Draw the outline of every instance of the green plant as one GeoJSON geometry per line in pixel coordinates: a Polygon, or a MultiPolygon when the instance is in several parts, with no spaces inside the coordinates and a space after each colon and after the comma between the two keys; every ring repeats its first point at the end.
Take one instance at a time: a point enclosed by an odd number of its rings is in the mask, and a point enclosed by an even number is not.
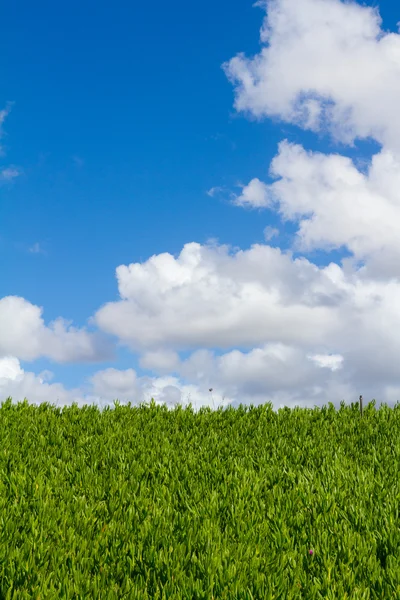
{"type": "Polygon", "coordinates": [[[137,407],[119,405],[101,411],[93,406],[60,408],[22,403],[16,405],[9,399],[0,407],[0,598],[48,598],[210,599],[351,598],[400,598],[400,571],[397,564],[400,551],[399,511],[400,407],[375,409],[369,404],[360,420],[356,407],[300,409],[273,411],[271,405],[195,411],[191,408],[156,406],[155,402],[137,407]]]}

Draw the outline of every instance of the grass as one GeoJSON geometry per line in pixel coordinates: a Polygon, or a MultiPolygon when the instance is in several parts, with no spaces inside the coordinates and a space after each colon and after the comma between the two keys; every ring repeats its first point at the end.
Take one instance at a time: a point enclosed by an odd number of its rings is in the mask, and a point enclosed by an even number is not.
{"type": "Polygon", "coordinates": [[[362,419],[359,404],[300,409],[272,411],[271,404],[213,410],[176,407],[173,411],[152,403],[136,407],[119,405],[101,412],[95,406],[58,408],[47,404],[32,406],[26,401],[15,406],[9,398],[0,409],[0,599],[51,598],[214,599],[387,599],[400,597],[400,531],[398,525],[400,493],[398,470],[400,455],[400,407],[375,409],[373,402],[363,409],[362,419]]]}

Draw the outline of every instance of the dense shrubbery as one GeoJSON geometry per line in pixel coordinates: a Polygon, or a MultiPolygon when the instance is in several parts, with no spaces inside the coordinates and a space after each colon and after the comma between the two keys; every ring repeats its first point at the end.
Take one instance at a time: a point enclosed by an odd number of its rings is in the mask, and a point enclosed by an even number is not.
{"type": "Polygon", "coordinates": [[[213,411],[151,406],[119,406],[101,412],[94,407],[60,409],[46,405],[13,404],[9,398],[0,408],[0,598],[137,599],[291,599],[400,598],[399,466],[400,462],[400,407],[375,409],[371,403],[360,417],[358,405],[304,409],[272,411],[271,405],[213,411]]]}

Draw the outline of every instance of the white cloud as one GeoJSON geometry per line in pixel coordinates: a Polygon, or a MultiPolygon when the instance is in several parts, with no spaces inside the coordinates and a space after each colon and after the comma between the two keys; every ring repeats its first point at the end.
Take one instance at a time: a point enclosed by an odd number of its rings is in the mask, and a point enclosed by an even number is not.
{"type": "MultiPolygon", "coordinates": [[[[44,402],[66,407],[74,402],[80,406],[95,404],[101,409],[113,405],[116,399],[122,404],[130,402],[134,407],[153,398],[157,404],[166,404],[170,409],[179,404],[184,407],[191,403],[195,411],[204,405],[212,408],[252,404],[256,405],[271,402],[275,410],[285,406],[313,407],[331,402],[338,408],[342,399],[346,402],[355,401],[362,388],[357,378],[339,377],[338,372],[341,356],[322,355],[305,357],[302,352],[278,343],[244,353],[236,350],[216,358],[211,351],[198,350],[179,365],[180,376],[138,377],[133,369],[121,370],[110,368],[95,373],[83,386],[69,390],[59,383],[47,383],[53,376],[47,370],[37,375],[23,370],[15,357],[0,358],[0,403],[10,396],[15,403],[27,398],[30,403],[37,404],[44,402]],[[184,383],[187,377],[191,379],[192,383],[184,383]]],[[[380,402],[394,403],[400,398],[400,386],[395,382],[376,382],[368,386],[368,396],[364,394],[365,401],[374,397],[380,402]]],[[[363,386],[367,387],[368,382],[362,381],[363,386]]]]}
{"type": "Polygon", "coordinates": [[[140,364],[141,368],[152,370],[159,372],[167,373],[175,370],[179,364],[179,354],[170,350],[165,349],[152,352],[146,352],[140,359],[140,364]]]}
{"type": "Polygon", "coordinates": [[[7,356],[0,359],[0,383],[7,381],[15,381],[20,380],[23,375],[23,372],[20,366],[18,359],[15,357],[7,356]]]}
{"type": "MultiPolygon", "coordinates": [[[[398,378],[397,356],[400,352],[400,341],[394,333],[400,326],[400,286],[394,281],[367,279],[364,270],[357,272],[347,263],[345,269],[334,263],[321,269],[304,258],[292,260],[291,253],[283,254],[281,250],[264,245],[254,245],[251,249],[230,255],[227,247],[208,248],[193,243],[186,245],[177,259],[167,254],[152,257],[144,263],[118,267],[117,272],[121,301],[107,304],[98,311],[95,318],[100,328],[119,337],[120,341],[135,350],[155,352],[155,356],[163,356],[161,349],[220,348],[228,351],[220,358],[206,350],[197,350],[189,360],[173,367],[178,375],[205,388],[212,387],[232,398],[264,397],[264,401],[283,402],[284,397],[291,401],[314,402],[324,399],[334,400],[333,395],[345,389],[356,395],[366,389],[377,392],[381,401],[388,385],[395,385],[398,378]],[[244,347],[250,348],[249,354],[236,349],[244,347]],[[324,390],[315,396],[315,386],[324,390]]],[[[165,373],[166,365],[154,360],[150,367],[165,373]]]]}
{"type": "Polygon", "coordinates": [[[79,390],[66,390],[62,384],[58,383],[49,384],[46,381],[52,374],[46,371],[37,375],[32,372],[26,372],[21,368],[18,358],[11,356],[0,358],[0,402],[5,401],[8,397],[12,397],[13,402],[22,402],[26,397],[31,404],[39,404],[45,402],[62,406],[74,402],[81,403],[82,398],[79,390]]]}
{"type": "Polygon", "coordinates": [[[271,226],[267,226],[264,230],[264,237],[266,241],[268,241],[272,239],[274,237],[278,235],[279,235],[279,230],[276,228],[272,228],[271,226]]]}
{"type": "MultiPolygon", "coordinates": [[[[345,245],[352,253],[356,262],[369,260],[366,269],[371,276],[379,278],[400,275],[400,156],[389,150],[384,149],[373,157],[366,173],[360,172],[349,158],[335,154],[327,155],[316,152],[307,152],[302,146],[284,141],[279,144],[279,151],[271,163],[270,174],[278,180],[271,184],[262,184],[264,207],[278,209],[283,220],[300,221],[294,248],[297,252],[319,249],[331,250],[345,245]]],[[[247,195],[248,205],[258,208],[263,204],[258,197],[252,206],[251,195],[247,195]]]]}
{"type": "Polygon", "coordinates": [[[93,393],[103,395],[109,398],[112,394],[116,397],[125,396],[133,393],[137,384],[137,377],[135,371],[132,369],[121,371],[114,368],[109,368],[98,372],[90,379],[93,386],[93,393]]]}
{"type": "Polygon", "coordinates": [[[187,360],[182,362],[179,371],[180,376],[195,381],[200,388],[212,387],[215,392],[215,405],[219,404],[222,397],[234,399],[230,402],[234,407],[240,404],[258,404],[271,402],[275,409],[288,405],[310,407],[331,401],[338,407],[343,399],[348,401],[357,394],[357,383],[339,377],[334,372],[343,357],[326,355],[314,356],[306,356],[303,350],[279,343],[264,344],[262,348],[255,348],[248,352],[234,350],[216,358],[213,352],[206,350],[200,350],[193,353],[187,360]]]}
{"type": "Polygon", "coordinates": [[[60,318],[46,326],[42,318],[42,308],[32,304],[23,298],[15,296],[8,296],[0,299],[0,356],[12,355],[23,360],[34,360],[40,357],[47,357],[58,362],[72,362],[87,361],[91,362],[109,359],[112,355],[110,344],[103,336],[72,327],[70,323],[60,318]]]}
{"type": "Polygon", "coordinates": [[[238,206],[256,208],[266,207],[269,203],[268,192],[268,188],[265,183],[261,182],[258,178],[254,178],[246,185],[242,186],[242,193],[233,199],[232,203],[238,206]]]}
{"type": "Polygon", "coordinates": [[[237,110],[248,112],[256,117],[274,116],[314,131],[326,126],[337,139],[350,143],[357,137],[364,138],[371,137],[393,149],[399,149],[400,119],[398,109],[400,102],[400,34],[383,32],[378,10],[352,2],[342,2],[338,0],[270,0],[265,3],[267,12],[261,32],[261,41],[264,45],[259,54],[250,59],[240,53],[224,65],[225,72],[235,85],[235,106],[237,110]]]}
{"type": "Polygon", "coordinates": [[[342,355],[323,355],[317,354],[315,355],[311,355],[308,357],[319,365],[323,368],[329,368],[334,372],[342,367],[343,359],[342,355]]]}
{"type": "MultiPolygon", "coordinates": [[[[138,377],[134,369],[121,370],[111,368],[98,372],[90,379],[86,397],[105,403],[118,399],[124,403],[130,401],[135,405],[145,402],[149,402],[152,397],[158,405],[165,403],[171,408],[177,404],[188,405],[191,401],[194,409],[200,406],[212,406],[213,400],[209,390],[193,384],[185,384],[177,377],[168,376],[158,377],[138,377]]],[[[226,399],[225,406],[230,401],[226,399]]]]}
{"type": "Polygon", "coordinates": [[[38,375],[22,370],[18,358],[11,356],[0,358],[0,403],[11,397],[14,403],[22,402],[26,397],[31,404],[40,404],[44,402],[61,407],[70,405],[74,402],[80,407],[94,404],[102,409],[108,406],[112,407],[116,399],[122,404],[130,402],[133,406],[149,402],[153,397],[157,405],[166,403],[169,408],[173,408],[177,403],[186,406],[191,402],[195,411],[202,406],[216,407],[220,405],[226,406],[232,399],[228,398],[215,400],[208,390],[192,384],[185,384],[176,377],[138,377],[134,369],[120,370],[110,368],[96,372],[82,388],[66,389],[61,383],[50,383],[46,381],[52,378],[52,372],[44,371],[38,375]]]}
{"type": "Polygon", "coordinates": [[[221,186],[215,186],[211,188],[206,192],[210,197],[214,197],[217,194],[223,192],[225,188],[221,186]]]}
{"type": "Polygon", "coordinates": [[[97,312],[94,320],[99,327],[108,333],[116,335],[133,350],[157,350],[165,345],[174,349],[193,348],[201,346],[228,348],[234,346],[249,346],[277,339],[294,341],[302,339],[307,344],[319,343],[338,327],[338,316],[324,298],[320,300],[320,292],[313,294],[312,287],[325,289],[325,297],[331,292],[341,294],[326,272],[321,271],[306,260],[292,262],[290,254],[282,254],[280,249],[257,245],[246,251],[240,251],[230,257],[228,246],[211,247],[190,243],[185,245],[177,259],[167,253],[152,257],[142,264],[122,265],[116,269],[121,301],[107,303],[97,312]],[[302,302],[302,295],[313,299],[302,302]],[[296,327],[298,322],[304,325],[300,328],[296,327]]]}
{"type": "MultiPolygon", "coordinates": [[[[194,405],[227,403],[240,404],[272,402],[275,408],[285,405],[309,406],[356,401],[359,395],[390,403],[400,400],[398,368],[400,315],[400,211],[400,120],[397,109],[400,99],[400,35],[381,32],[378,12],[368,7],[331,0],[270,0],[261,38],[266,45],[256,58],[235,57],[224,68],[236,86],[236,107],[257,117],[276,116],[314,131],[325,128],[348,144],[358,137],[372,137],[384,146],[362,173],[348,157],[309,152],[300,145],[283,140],[269,170],[275,181],[269,185],[254,177],[233,201],[237,206],[276,209],[284,220],[298,221],[299,227],[294,249],[300,251],[348,247],[353,257],[321,268],[304,258],[293,259],[293,253],[257,243],[247,250],[233,250],[228,245],[187,243],[177,258],[167,253],[153,256],[145,262],[119,266],[116,271],[120,300],[102,305],[91,321],[134,351],[141,353],[140,365],[154,372],[152,377],[139,377],[133,369],[123,371],[111,368],[96,372],[81,390],[67,391],[45,381],[45,374],[24,373],[13,358],[3,363],[3,388],[21,394],[31,386],[35,398],[42,388],[88,402],[147,401],[152,397],[171,406],[190,397],[194,405]],[[193,351],[186,360],[180,360],[179,351],[193,351]],[[220,357],[211,348],[222,350],[220,357]]],[[[98,347],[86,331],[68,329],[63,320],[44,326],[40,309],[21,299],[0,303],[0,354],[32,358],[45,355],[57,360],[99,354],[98,347]]],[[[280,232],[268,226],[263,232],[267,241],[280,232]]]]}
{"type": "Polygon", "coordinates": [[[8,182],[11,181],[17,177],[21,175],[21,171],[19,168],[13,167],[5,167],[0,170],[0,181],[4,182],[8,182]]]}

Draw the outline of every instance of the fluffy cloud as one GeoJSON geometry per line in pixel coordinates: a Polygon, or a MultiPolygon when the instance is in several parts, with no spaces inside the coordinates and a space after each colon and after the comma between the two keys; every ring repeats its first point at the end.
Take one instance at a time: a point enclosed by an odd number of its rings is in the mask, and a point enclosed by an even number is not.
{"type": "Polygon", "coordinates": [[[159,373],[169,373],[175,371],[180,362],[179,353],[169,350],[165,349],[152,352],[146,352],[140,359],[140,366],[145,369],[151,370],[155,370],[159,373]]]}
{"type": "Polygon", "coordinates": [[[321,271],[306,259],[292,262],[290,253],[284,254],[277,248],[255,245],[249,250],[230,255],[228,246],[216,247],[190,243],[185,245],[178,258],[166,253],[152,257],[143,264],[137,263],[116,268],[121,301],[107,303],[95,315],[96,324],[106,332],[117,336],[133,350],[157,350],[165,346],[175,349],[195,348],[200,346],[226,348],[237,346],[253,346],[268,340],[295,343],[300,341],[306,345],[320,344],[340,327],[339,315],[336,309],[337,297],[349,293],[338,288],[332,277],[332,268],[321,271]],[[333,293],[333,301],[327,297],[333,293]]]}
{"type": "MultiPolygon", "coordinates": [[[[400,314],[400,227],[400,168],[400,120],[397,109],[400,99],[400,36],[382,32],[377,10],[337,0],[270,0],[263,4],[268,10],[261,32],[262,50],[254,59],[236,56],[224,66],[235,87],[237,108],[258,117],[275,116],[314,131],[325,129],[349,145],[358,137],[372,137],[383,146],[364,174],[345,156],[307,151],[300,145],[282,141],[270,168],[273,184],[253,178],[233,201],[240,207],[277,210],[283,219],[299,223],[294,249],[300,251],[348,247],[353,257],[321,268],[304,258],[293,259],[293,253],[259,244],[240,251],[216,244],[187,243],[176,258],[168,253],[153,256],[144,262],[118,266],[116,273],[120,300],[102,305],[91,321],[134,351],[141,353],[140,366],[153,372],[152,376],[138,377],[134,369],[120,370],[111,368],[99,371],[80,390],[64,391],[64,399],[79,398],[79,402],[147,401],[152,397],[169,405],[192,400],[194,405],[272,403],[275,408],[286,405],[310,406],[358,400],[359,394],[392,404],[400,399],[398,370],[400,314]],[[185,360],[179,356],[184,349],[192,352],[185,360]]],[[[100,348],[88,332],[68,329],[62,320],[45,327],[40,309],[18,298],[0,305],[0,352],[30,359],[43,355],[62,361],[69,357],[98,355],[100,348]]],[[[42,375],[25,374],[10,356],[0,367],[0,391],[14,389],[19,396],[31,386],[34,398],[43,385],[49,394],[61,396],[63,388],[51,388],[42,375]]],[[[268,226],[264,232],[268,242],[278,231],[268,226]]]]}
{"type": "Polygon", "coordinates": [[[108,359],[112,357],[112,350],[109,342],[103,335],[90,333],[85,330],[72,327],[70,323],[60,318],[46,326],[42,318],[42,308],[34,305],[23,298],[15,296],[8,296],[0,299],[0,356],[11,355],[23,360],[34,360],[40,357],[47,357],[60,363],[85,361],[92,362],[108,359]]]}
{"type": "MultiPolygon", "coordinates": [[[[144,402],[148,402],[153,398],[157,404],[165,404],[169,407],[173,407],[177,404],[188,405],[191,401],[194,409],[204,406],[212,406],[213,398],[209,390],[200,385],[184,383],[179,377],[168,376],[160,377],[150,377],[146,376],[138,377],[134,369],[121,370],[110,368],[98,372],[90,378],[86,399],[93,399],[97,404],[100,400],[110,402],[117,398],[123,403],[130,401],[135,405],[144,402]]],[[[232,399],[228,398],[219,403],[226,406],[232,399]]]]}
{"type": "Polygon", "coordinates": [[[207,247],[192,243],[185,246],[178,259],[166,254],[151,257],[146,263],[119,267],[117,271],[121,301],[107,304],[99,310],[95,318],[100,327],[113,334],[133,349],[148,350],[147,366],[156,372],[172,368],[185,380],[194,382],[202,388],[213,387],[233,398],[263,397],[265,401],[282,402],[283,397],[305,403],[315,396],[315,389],[321,389],[320,400],[325,397],[332,401],[342,389],[351,390],[353,399],[361,389],[375,390],[381,400],[388,385],[396,386],[398,375],[397,357],[400,352],[400,341],[394,333],[400,326],[400,287],[396,281],[375,280],[366,276],[366,269],[356,270],[348,262],[345,269],[334,263],[321,269],[304,258],[292,259],[291,254],[265,245],[254,245],[251,249],[229,254],[229,247],[207,247]],[[188,348],[217,347],[231,351],[218,358],[206,350],[197,351],[189,359],[178,364],[173,350],[188,348]],[[244,347],[251,348],[249,353],[238,349],[244,347]],[[161,348],[170,348],[164,355],[161,348]]]}
{"type": "Polygon", "coordinates": [[[265,45],[255,57],[248,59],[241,53],[223,65],[226,73],[235,86],[235,106],[237,110],[248,112],[256,117],[274,116],[315,132],[325,125],[337,139],[350,143],[357,137],[364,138],[371,137],[383,144],[399,149],[400,125],[398,110],[400,99],[400,34],[382,32],[378,9],[338,0],[267,0],[258,4],[268,10],[261,31],[261,42],[265,45]]]}
{"type": "Polygon", "coordinates": [[[280,379],[279,373],[272,376],[274,370],[283,373],[289,363],[292,369],[297,361],[307,368],[311,368],[299,354],[279,344],[273,347],[255,350],[247,354],[236,351],[216,359],[210,351],[200,350],[179,364],[180,377],[165,376],[161,377],[138,376],[133,369],[121,370],[110,368],[96,372],[82,387],[69,390],[59,383],[49,383],[53,376],[51,372],[45,371],[38,375],[24,371],[15,357],[3,357],[0,361],[0,398],[2,402],[10,395],[16,403],[28,398],[33,405],[45,402],[59,406],[68,406],[74,402],[79,406],[94,404],[101,409],[112,405],[117,398],[122,404],[130,402],[135,406],[154,398],[157,404],[166,404],[170,409],[179,404],[186,407],[190,402],[196,411],[203,406],[212,407],[245,404],[260,404],[270,400],[276,409],[291,403],[310,408],[323,399],[329,401],[334,393],[335,405],[339,406],[339,400],[354,393],[354,389],[347,384],[321,377],[302,389],[301,384],[307,382],[307,375],[299,373],[293,374],[285,389],[279,389],[280,379]],[[197,383],[185,383],[185,378],[189,378],[197,383]],[[272,360],[269,366],[266,361],[268,357],[272,360]],[[212,380],[215,386],[210,388],[212,380]]]}
{"type": "Polygon", "coordinates": [[[399,189],[400,143],[400,119],[397,108],[400,102],[400,34],[383,32],[378,9],[336,0],[269,0],[257,3],[267,11],[261,31],[261,41],[264,45],[259,54],[250,59],[241,54],[226,63],[223,68],[235,86],[236,108],[257,117],[276,116],[310,130],[328,129],[337,139],[351,144],[355,138],[373,138],[384,146],[380,152],[374,156],[366,174],[360,172],[349,158],[335,154],[309,153],[300,145],[283,141],[270,167],[270,175],[279,180],[269,185],[254,177],[232,202],[243,207],[277,209],[283,220],[300,221],[294,248],[299,252],[320,249],[330,250],[344,246],[353,253],[352,264],[365,263],[364,275],[376,279],[386,279],[399,276],[400,252],[400,198],[399,189]]]}
{"type": "Polygon", "coordinates": [[[51,404],[62,405],[70,404],[74,401],[81,404],[82,398],[79,390],[66,390],[62,384],[58,383],[48,383],[48,380],[52,378],[52,372],[45,371],[36,376],[33,372],[26,372],[21,368],[19,360],[13,356],[5,356],[0,359],[0,402],[4,401],[8,396],[12,397],[14,403],[22,401],[26,398],[33,404],[39,404],[46,402],[51,404]]]}
{"type": "Polygon", "coordinates": [[[380,278],[400,275],[400,156],[386,149],[372,157],[372,161],[365,174],[359,171],[349,158],[335,154],[326,155],[318,152],[307,152],[302,146],[284,141],[279,144],[279,152],[270,165],[270,175],[278,180],[268,185],[254,178],[243,190],[235,203],[257,208],[277,208],[283,220],[300,221],[294,249],[298,251],[308,251],[318,249],[330,250],[345,246],[352,252],[355,262],[368,262],[367,271],[371,276],[380,278]],[[255,188],[261,192],[254,196],[255,188]]]}
{"type": "MultiPolygon", "coordinates": [[[[32,405],[45,402],[57,406],[68,406],[74,403],[81,407],[85,405],[96,405],[101,410],[108,406],[112,407],[115,400],[119,400],[122,405],[130,402],[134,406],[144,402],[148,403],[153,397],[157,404],[166,404],[170,409],[177,404],[185,406],[191,402],[195,411],[202,406],[214,407],[214,399],[210,391],[192,384],[186,384],[176,377],[138,377],[133,369],[121,370],[110,368],[96,372],[85,384],[78,388],[68,390],[61,383],[49,383],[53,376],[52,372],[44,371],[38,375],[23,370],[18,359],[12,356],[0,357],[0,402],[11,396],[14,403],[22,402],[26,397],[32,405]]],[[[226,406],[232,399],[227,398],[217,403],[226,406]]]]}
{"type": "Polygon", "coordinates": [[[258,178],[254,178],[246,186],[242,186],[242,193],[233,200],[233,203],[238,206],[256,208],[263,208],[268,205],[269,198],[268,197],[268,189],[265,183],[261,182],[258,178]]]}
{"type": "Polygon", "coordinates": [[[393,404],[399,399],[400,387],[396,382],[362,379],[348,374],[339,378],[337,371],[341,369],[342,357],[338,355],[305,355],[299,350],[278,343],[265,346],[246,353],[235,350],[219,357],[207,350],[196,351],[178,366],[179,376],[139,377],[133,369],[121,370],[110,368],[96,372],[81,388],[68,390],[58,383],[47,383],[53,376],[46,370],[38,375],[24,371],[15,357],[0,358],[0,400],[11,396],[16,403],[27,398],[34,404],[45,402],[66,407],[74,402],[80,406],[95,404],[101,409],[112,405],[117,398],[122,404],[129,402],[135,405],[155,399],[157,404],[166,404],[169,409],[179,404],[185,406],[191,403],[195,411],[204,405],[212,408],[232,406],[271,403],[275,409],[295,405],[309,408],[331,402],[338,408],[341,401],[355,401],[362,387],[368,387],[369,398],[376,397],[378,401],[393,404]]]}

